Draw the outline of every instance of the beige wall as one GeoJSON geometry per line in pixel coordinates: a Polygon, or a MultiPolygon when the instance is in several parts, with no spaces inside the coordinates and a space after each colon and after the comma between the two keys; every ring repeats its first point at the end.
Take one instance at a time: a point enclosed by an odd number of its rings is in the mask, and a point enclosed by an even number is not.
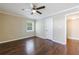
{"type": "Polygon", "coordinates": [[[15,39],[25,38],[29,37],[34,36],[34,32],[27,32],[26,29],[26,25],[27,27],[26,23],[27,21],[31,21],[34,22],[34,21],[27,18],[25,18],[14,16],[3,14],[0,13],[0,42],[3,41],[5,41],[15,39]],[[2,29],[2,30],[1,31],[1,29],[2,29]]]}
{"type": "Polygon", "coordinates": [[[3,32],[2,34],[3,31],[2,28],[3,28],[2,21],[3,23],[2,19],[3,17],[0,13],[0,39],[2,39],[3,32]]]}
{"type": "Polygon", "coordinates": [[[79,19],[75,19],[71,20],[73,19],[69,20],[68,18],[68,38],[71,39],[75,39],[79,40],[79,19]]]}

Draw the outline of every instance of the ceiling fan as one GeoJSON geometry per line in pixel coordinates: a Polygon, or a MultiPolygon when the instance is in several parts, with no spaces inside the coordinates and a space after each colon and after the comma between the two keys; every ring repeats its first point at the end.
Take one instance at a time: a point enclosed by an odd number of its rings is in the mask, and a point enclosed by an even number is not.
{"type": "Polygon", "coordinates": [[[31,15],[35,14],[36,13],[41,14],[43,13],[38,10],[46,8],[44,7],[46,6],[42,6],[38,7],[34,4],[29,5],[31,6],[31,9],[22,9],[23,11],[30,10],[31,10],[31,15]]]}

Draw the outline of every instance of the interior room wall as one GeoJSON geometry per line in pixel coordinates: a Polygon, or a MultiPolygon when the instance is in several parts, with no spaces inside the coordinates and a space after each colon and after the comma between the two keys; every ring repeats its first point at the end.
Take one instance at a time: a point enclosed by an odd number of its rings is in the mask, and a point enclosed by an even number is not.
{"type": "Polygon", "coordinates": [[[36,21],[36,36],[46,39],[54,40],[53,39],[53,17],[46,17],[48,18],[41,19],[36,21]]]}
{"type": "Polygon", "coordinates": [[[70,39],[79,40],[79,26],[78,28],[79,22],[79,18],[77,19],[68,19],[68,24],[67,22],[68,26],[68,39],[70,39]]]}
{"type": "Polygon", "coordinates": [[[0,32],[1,37],[0,38],[0,42],[5,41],[17,39],[20,39],[29,37],[34,36],[34,31],[32,32],[27,32],[26,30],[27,24],[26,26],[27,21],[29,21],[33,22],[35,21],[27,18],[24,18],[22,17],[9,15],[0,13],[0,30],[1,34],[0,32]],[[1,26],[2,26],[2,27],[1,28],[1,26]],[[2,29],[2,30],[1,31],[1,29],[2,29]]]}
{"type": "Polygon", "coordinates": [[[62,44],[66,44],[66,24],[65,15],[58,14],[58,15],[53,16],[53,20],[54,18],[53,23],[53,39],[54,41],[62,44]]]}
{"type": "Polygon", "coordinates": [[[0,13],[0,39],[2,39],[3,31],[2,27],[3,28],[2,22],[3,23],[2,19],[3,17],[0,13]]]}
{"type": "Polygon", "coordinates": [[[67,17],[67,38],[70,39],[71,35],[71,34],[72,30],[71,32],[72,27],[72,23],[71,19],[68,19],[67,17]]]}
{"type": "Polygon", "coordinates": [[[36,20],[36,36],[41,37],[39,38],[44,38],[45,40],[45,34],[44,36],[45,32],[44,33],[45,29],[45,24],[44,20],[40,19],[42,20],[36,20]]]}

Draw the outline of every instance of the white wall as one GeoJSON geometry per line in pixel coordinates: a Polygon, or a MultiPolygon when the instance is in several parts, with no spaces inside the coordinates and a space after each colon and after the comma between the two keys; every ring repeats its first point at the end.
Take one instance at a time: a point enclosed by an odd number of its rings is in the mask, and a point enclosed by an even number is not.
{"type": "Polygon", "coordinates": [[[53,40],[53,17],[49,17],[44,19],[45,23],[44,25],[45,25],[44,29],[45,27],[44,33],[45,31],[45,38],[48,39],[53,40]]]}
{"type": "Polygon", "coordinates": [[[39,20],[36,21],[36,36],[46,39],[47,39],[53,40],[53,17],[49,17],[47,18],[46,18],[39,20]]]}
{"type": "Polygon", "coordinates": [[[3,18],[0,18],[0,23],[2,27],[0,27],[0,29],[3,29],[1,30],[0,31],[1,31],[0,36],[1,34],[0,42],[5,41],[17,39],[20,39],[29,37],[34,36],[35,33],[33,32],[35,31],[31,32],[27,32],[26,30],[27,26],[26,22],[27,24],[27,20],[28,21],[34,22],[34,20],[31,20],[27,18],[25,18],[14,16],[9,15],[5,14],[1,14],[0,12],[0,16],[3,18]]]}
{"type": "Polygon", "coordinates": [[[36,36],[43,38],[45,38],[45,34],[44,36],[45,33],[44,30],[45,32],[45,24],[44,26],[45,22],[42,18],[42,20],[37,20],[36,23],[36,36]]]}
{"type": "Polygon", "coordinates": [[[62,44],[66,44],[66,23],[65,16],[60,14],[53,16],[53,39],[54,41],[62,44]]]}

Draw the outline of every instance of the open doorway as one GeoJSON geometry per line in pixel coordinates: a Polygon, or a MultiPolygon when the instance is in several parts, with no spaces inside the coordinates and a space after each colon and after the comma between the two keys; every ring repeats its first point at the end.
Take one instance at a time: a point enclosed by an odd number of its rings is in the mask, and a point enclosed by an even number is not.
{"type": "Polygon", "coordinates": [[[66,16],[67,22],[67,54],[70,54],[75,55],[79,54],[79,12],[75,12],[77,13],[70,14],[66,16]]]}

